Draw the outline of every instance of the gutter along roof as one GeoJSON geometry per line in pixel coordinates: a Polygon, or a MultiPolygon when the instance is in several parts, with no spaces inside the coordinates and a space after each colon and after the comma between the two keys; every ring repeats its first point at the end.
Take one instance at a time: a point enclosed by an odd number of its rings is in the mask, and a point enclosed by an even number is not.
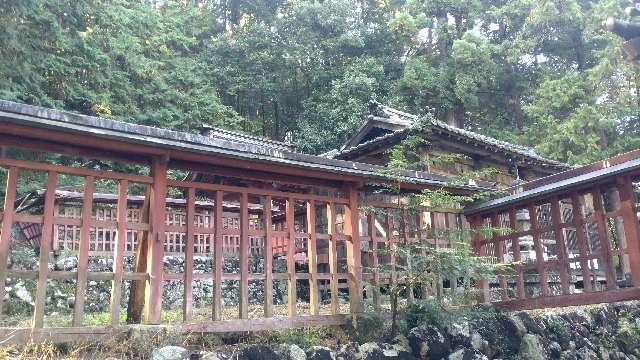
{"type": "MultiPolygon", "coordinates": [[[[281,167],[302,169],[348,177],[356,177],[358,181],[383,181],[388,179],[383,174],[386,168],[368,164],[339,160],[299,153],[283,149],[286,144],[268,140],[261,141],[257,138],[224,131],[229,136],[206,136],[157,128],[98,117],[77,114],[64,111],[0,100],[0,127],[3,123],[25,126],[29,129],[35,128],[91,137],[91,147],[98,145],[98,139],[105,139],[132,144],[144,145],[149,152],[161,150],[173,159],[188,154],[205,155],[197,158],[201,163],[214,162],[217,157],[247,161],[244,166],[242,161],[232,164],[247,171],[254,170],[249,165],[257,162],[281,167]]],[[[451,180],[449,177],[418,171],[401,171],[399,174],[401,181],[422,186],[441,187],[448,187],[451,180]]],[[[459,186],[451,186],[458,189],[479,190],[490,188],[492,183],[478,181],[477,185],[459,186]]],[[[40,136],[38,140],[51,141],[40,136]]],[[[323,176],[316,173],[317,178],[323,176]]],[[[65,140],[71,145],[71,140],[65,140]]]]}

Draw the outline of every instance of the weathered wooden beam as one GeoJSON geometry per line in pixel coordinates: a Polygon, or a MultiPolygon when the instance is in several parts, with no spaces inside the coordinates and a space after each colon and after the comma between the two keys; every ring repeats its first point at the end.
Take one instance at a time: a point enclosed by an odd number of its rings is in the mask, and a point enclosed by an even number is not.
{"type": "Polygon", "coordinates": [[[632,282],[635,287],[640,287],[640,227],[636,213],[635,206],[635,196],[631,178],[627,176],[618,178],[618,186],[621,202],[620,206],[622,214],[625,237],[627,241],[627,250],[629,258],[629,263],[631,272],[632,282]]]}
{"type": "Polygon", "coordinates": [[[289,276],[288,287],[288,313],[291,318],[297,316],[297,287],[296,270],[295,266],[296,264],[294,256],[295,254],[295,241],[296,237],[295,220],[295,198],[289,197],[286,201],[285,209],[286,217],[286,227],[288,236],[287,241],[287,268],[289,276]]]}
{"type": "Polygon", "coordinates": [[[268,318],[273,315],[273,258],[272,225],[272,198],[268,194],[265,198],[264,209],[265,233],[264,252],[265,256],[264,263],[265,278],[264,305],[264,316],[268,318]]]}
{"type": "Polygon", "coordinates": [[[187,188],[187,195],[186,221],[185,248],[184,288],[183,311],[183,320],[186,322],[191,321],[193,310],[193,287],[194,261],[193,257],[194,253],[195,221],[195,188],[187,188]]]}
{"type": "Polygon", "coordinates": [[[38,275],[37,286],[32,327],[35,328],[42,328],[43,324],[46,298],[49,258],[52,241],[53,231],[53,224],[55,197],[55,190],[57,186],[57,173],[53,171],[48,172],[43,216],[42,235],[41,233],[38,275]]]}
{"type": "Polygon", "coordinates": [[[215,233],[213,239],[214,244],[211,244],[214,249],[214,297],[212,305],[212,315],[213,320],[220,320],[222,316],[222,290],[223,260],[223,238],[222,234],[223,224],[223,191],[216,191],[215,198],[215,228],[214,226],[215,233]]]}
{"type": "Polygon", "coordinates": [[[113,268],[114,278],[112,282],[110,308],[110,321],[112,326],[117,326],[119,323],[119,317],[120,313],[123,276],[123,267],[126,238],[127,210],[127,202],[128,182],[122,179],[118,184],[117,222],[117,231],[113,263],[113,268]]]}
{"type": "Polygon", "coordinates": [[[144,312],[146,324],[160,324],[161,320],[162,299],[163,287],[163,270],[165,233],[164,232],[165,222],[167,182],[167,159],[159,157],[152,160],[152,173],[153,182],[151,186],[150,209],[150,234],[147,267],[149,274],[149,283],[145,290],[145,303],[144,312]]]}
{"type": "Polygon", "coordinates": [[[311,278],[309,279],[310,303],[310,311],[311,315],[319,315],[319,302],[320,300],[318,288],[317,267],[317,249],[316,226],[316,212],[315,201],[309,201],[306,203],[307,231],[308,235],[307,240],[307,252],[309,272],[311,278]]]}
{"type": "Polygon", "coordinates": [[[93,193],[95,179],[89,176],[84,178],[84,193],[82,207],[80,233],[80,242],[78,252],[78,260],[75,298],[73,320],[73,326],[81,326],[83,321],[87,281],[88,261],[90,245],[90,229],[92,225],[93,193]]]}
{"type": "Polygon", "coordinates": [[[358,193],[352,186],[346,189],[349,203],[345,208],[344,223],[345,235],[350,236],[350,240],[346,242],[347,261],[347,265],[349,277],[348,280],[349,288],[350,310],[352,314],[359,314],[362,310],[362,272],[360,235],[359,237],[358,193]]]}
{"type": "Polygon", "coordinates": [[[249,282],[249,270],[248,257],[249,253],[248,236],[249,221],[248,214],[248,194],[244,192],[240,194],[241,198],[240,203],[240,218],[239,222],[240,228],[240,248],[239,261],[241,280],[240,278],[239,315],[240,319],[244,319],[248,318],[248,312],[249,296],[248,292],[249,282]]]}
{"type": "Polygon", "coordinates": [[[12,228],[15,214],[14,205],[16,197],[16,192],[18,173],[18,168],[14,167],[10,167],[8,171],[2,218],[2,226],[0,230],[0,318],[3,314],[3,306],[6,293],[5,284],[6,286],[7,270],[12,233],[12,228]]]}
{"type": "MultiPolygon", "coordinates": [[[[148,273],[147,266],[147,261],[149,252],[151,237],[150,230],[150,219],[151,187],[147,185],[145,191],[145,197],[142,205],[140,209],[140,221],[147,224],[149,227],[147,230],[139,230],[137,240],[138,240],[135,251],[135,260],[134,271],[140,273],[148,273]]],[[[136,280],[131,282],[131,286],[127,311],[127,318],[126,320],[128,324],[138,324],[142,322],[143,318],[146,288],[148,280],[136,280]]]]}

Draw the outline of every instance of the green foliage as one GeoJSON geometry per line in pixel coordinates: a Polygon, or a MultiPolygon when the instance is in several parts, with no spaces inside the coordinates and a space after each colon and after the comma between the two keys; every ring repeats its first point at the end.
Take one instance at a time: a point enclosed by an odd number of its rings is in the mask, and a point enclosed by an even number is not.
{"type": "Polygon", "coordinates": [[[639,71],[623,60],[619,39],[603,31],[601,24],[607,15],[623,16],[623,1],[595,0],[432,1],[356,2],[346,0],[202,1],[7,0],[0,9],[0,98],[173,129],[196,132],[202,123],[280,139],[290,139],[303,151],[318,153],[340,146],[358,127],[370,98],[419,114],[430,108],[439,120],[454,119],[468,129],[509,141],[532,145],[540,154],[571,163],[587,162],[640,146],[639,71]]]}
{"type": "Polygon", "coordinates": [[[348,328],[348,331],[350,338],[359,343],[364,343],[372,341],[376,341],[382,338],[384,329],[384,322],[380,314],[373,312],[366,312],[358,315],[354,325],[353,321],[348,328]]]}

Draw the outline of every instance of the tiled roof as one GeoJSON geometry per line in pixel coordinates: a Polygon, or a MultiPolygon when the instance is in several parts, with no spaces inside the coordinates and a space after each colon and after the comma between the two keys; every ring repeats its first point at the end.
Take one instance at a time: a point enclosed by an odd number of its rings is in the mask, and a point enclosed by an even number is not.
{"type": "MultiPolygon", "coordinates": [[[[430,119],[429,121],[423,124],[422,130],[426,130],[435,131],[457,137],[466,142],[474,142],[484,146],[488,149],[497,152],[501,152],[525,159],[545,167],[557,168],[562,170],[571,168],[571,166],[560,162],[543,157],[537,154],[534,149],[526,146],[515,144],[500,140],[471,131],[455,127],[434,119],[430,119]]],[[[419,116],[407,113],[376,103],[372,103],[369,107],[370,114],[367,121],[375,120],[380,121],[391,121],[395,124],[402,123],[407,124],[404,128],[390,132],[375,138],[350,147],[346,147],[332,154],[332,157],[337,159],[346,158],[363,150],[400,140],[415,130],[416,124],[418,124],[419,116]]]]}
{"type": "Polygon", "coordinates": [[[295,151],[295,146],[291,144],[270,139],[250,135],[219,128],[212,127],[207,125],[202,125],[202,134],[213,138],[217,138],[254,145],[277,149],[280,150],[295,151]]]}
{"type": "MultiPolygon", "coordinates": [[[[59,110],[24,104],[4,100],[0,100],[0,123],[7,123],[65,133],[89,136],[94,139],[106,139],[146,146],[155,150],[160,149],[174,152],[174,158],[184,153],[197,154],[205,161],[220,158],[225,158],[264,163],[293,168],[302,168],[316,171],[320,173],[331,173],[358,177],[364,180],[387,180],[386,168],[369,164],[322,157],[280,149],[268,139],[272,146],[262,146],[254,139],[250,141],[251,136],[245,136],[245,141],[239,141],[226,138],[181,132],[134,124],[105,118],[83,115],[59,110]]],[[[473,190],[481,190],[489,188],[493,185],[487,182],[460,186],[451,184],[452,179],[446,176],[419,171],[398,171],[396,175],[404,182],[428,186],[448,186],[473,190]]]]}

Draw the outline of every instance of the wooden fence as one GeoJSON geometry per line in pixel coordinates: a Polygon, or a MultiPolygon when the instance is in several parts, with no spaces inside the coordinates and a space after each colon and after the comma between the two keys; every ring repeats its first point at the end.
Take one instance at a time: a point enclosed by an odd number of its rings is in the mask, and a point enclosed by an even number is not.
{"type": "Polygon", "coordinates": [[[475,229],[495,229],[491,232],[481,230],[475,233],[474,245],[477,253],[500,262],[515,262],[515,270],[495,277],[482,283],[485,300],[512,309],[522,309],[563,306],[636,299],[640,297],[640,249],[638,201],[640,180],[636,164],[638,153],[615,158],[525,185],[518,193],[467,211],[470,221],[475,229]]]}
{"type": "MultiPolygon", "coordinates": [[[[464,221],[459,211],[422,213],[406,221],[410,229],[407,239],[399,239],[399,217],[390,215],[406,216],[391,203],[369,202],[370,206],[392,210],[384,217],[360,214],[358,192],[348,189],[343,196],[325,196],[166,179],[161,163],[156,163],[152,177],[53,165],[27,161],[0,159],[0,164],[8,173],[0,236],[0,299],[4,298],[7,279],[36,281],[32,329],[47,329],[45,306],[52,281],[71,281],[75,287],[75,301],[68,330],[53,328],[48,333],[68,338],[81,333],[80,327],[85,326],[87,282],[92,281],[111,282],[109,326],[123,325],[121,314],[126,311],[131,320],[139,321],[144,305],[149,306],[143,322],[154,324],[162,323],[162,284],[179,281],[182,288],[182,328],[186,331],[235,331],[283,326],[344,323],[351,312],[359,311],[363,294],[363,270],[382,262],[394,262],[393,254],[380,259],[373,249],[390,248],[398,241],[429,241],[437,245],[438,239],[427,240],[421,229],[458,227],[464,221]],[[15,206],[17,184],[23,172],[47,174],[42,207],[22,209],[15,206]],[[15,233],[26,229],[38,235],[38,265],[33,269],[16,268],[10,260],[16,248],[15,233]],[[55,197],[59,176],[75,176],[81,178],[83,191],[73,202],[58,202],[55,197]],[[212,303],[204,316],[199,308],[194,316],[193,283],[205,280],[213,281],[212,303]],[[101,179],[112,181],[117,187],[112,204],[96,200],[95,183],[101,179]],[[236,281],[239,301],[235,314],[222,302],[223,284],[236,281]],[[259,282],[265,293],[260,312],[249,304],[249,282],[259,282]],[[185,268],[180,272],[165,271],[163,264],[164,254],[182,254],[185,268]],[[284,311],[274,304],[273,285],[276,281],[285,282],[288,295],[284,311]],[[90,258],[106,255],[113,259],[113,267],[102,271],[89,270],[90,258]],[[53,266],[59,253],[77,258],[77,268],[71,271],[53,266]],[[208,256],[213,261],[213,272],[194,271],[194,255],[208,256]],[[225,257],[236,257],[239,265],[228,274],[224,270],[225,257]],[[165,199],[167,188],[184,195],[184,199],[165,199]],[[308,298],[299,298],[298,286],[308,288],[308,298]],[[132,197],[130,190],[144,188],[144,194],[132,197]],[[126,281],[131,285],[128,300],[124,291],[126,281]],[[196,197],[209,197],[205,207],[196,197]],[[125,264],[126,256],[134,256],[133,264],[125,264]]],[[[380,306],[379,289],[394,279],[394,274],[380,274],[366,270],[365,280],[372,279],[379,284],[371,296],[376,307],[380,306]]]]}

